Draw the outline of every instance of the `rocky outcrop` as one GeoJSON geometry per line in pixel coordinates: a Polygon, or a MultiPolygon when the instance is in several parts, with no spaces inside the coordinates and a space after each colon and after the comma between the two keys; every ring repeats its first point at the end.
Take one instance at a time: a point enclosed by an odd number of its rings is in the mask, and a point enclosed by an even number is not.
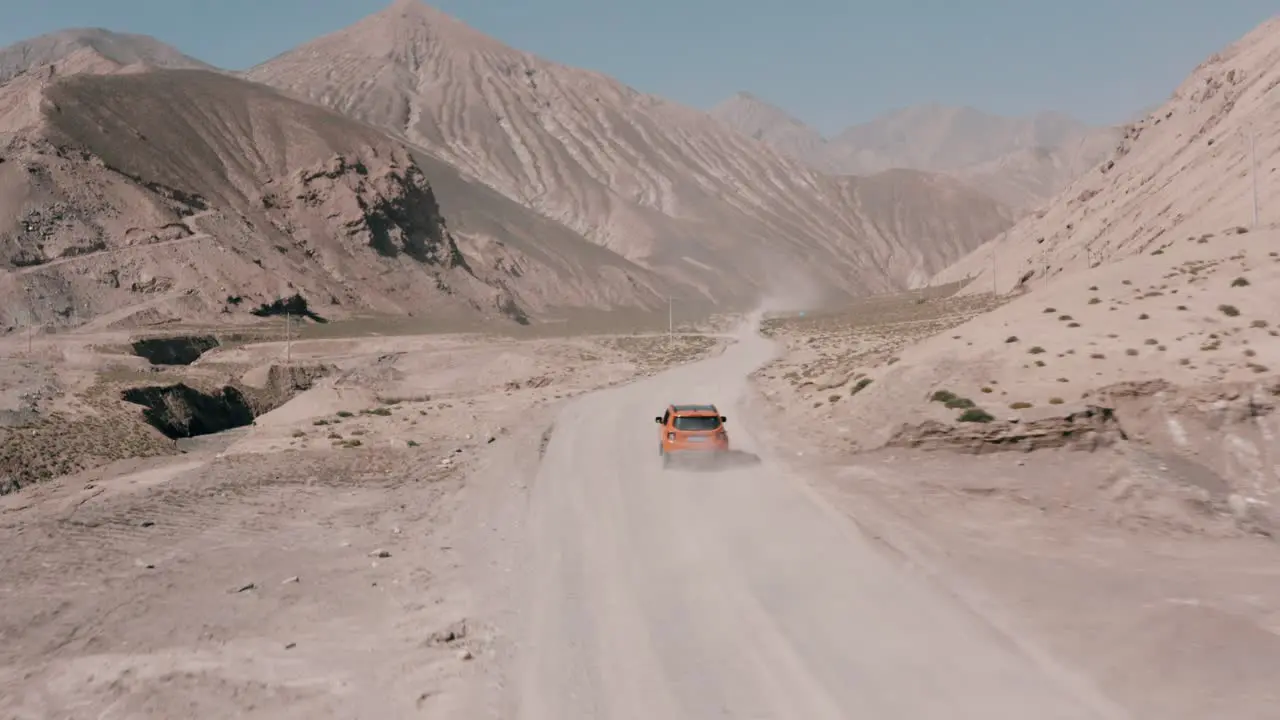
{"type": "Polygon", "coordinates": [[[144,407],[144,417],[149,424],[170,438],[183,438],[216,433],[252,424],[256,417],[267,413],[284,404],[298,394],[312,388],[317,380],[328,375],[334,370],[333,366],[324,364],[274,365],[268,369],[265,385],[261,387],[230,385],[209,389],[200,389],[183,383],[161,386],[145,386],[126,389],[121,394],[121,399],[144,407]]]}
{"type": "Polygon", "coordinates": [[[1009,451],[1028,452],[1053,448],[1066,448],[1092,451],[1128,438],[1111,408],[1091,405],[1065,412],[1059,411],[1040,417],[1024,417],[1016,420],[960,423],[947,423],[931,420],[912,425],[903,425],[884,446],[934,450],[949,450],[975,454],[1009,451]]]}
{"type": "Polygon", "coordinates": [[[240,389],[229,386],[210,392],[203,392],[182,383],[172,385],[131,388],[122,393],[123,400],[144,406],[144,416],[148,423],[168,437],[175,439],[211,434],[252,424],[255,414],[250,401],[240,389]]]}
{"type": "Polygon", "coordinates": [[[1028,452],[1051,448],[1094,450],[1111,447],[1121,450],[1130,474],[1145,482],[1159,482],[1183,492],[1206,509],[1231,517],[1242,530],[1272,537],[1280,532],[1280,431],[1280,379],[1272,378],[1263,381],[1182,387],[1161,379],[1116,383],[1088,393],[1088,405],[1075,409],[1048,408],[1026,412],[1019,420],[966,423],[925,422],[901,427],[885,446],[982,454],[1013,450],[1028,452]]]}
{"type": "Polygon", "coordinates": [[[435,195],[423,172],[406,152],[395,151],[389,164],[371,170],[363,160],[338,155],[314,167],[297,171],[283,192],[263,194],[262,204],[286,229],[299,209],[324,209],[326,217],[336,220],[343,237],[357,247],[368,247],[382,257],[394,258],[404,255],[426,265],[443,269],[460,268],[468,270],[466,262],[448,230],[435,195]]]}
{"type": "Polygon", "coordinates": [[[1280,414],[1275,413],[1280,401],[1280,380],[1274,377],[1258,382],[1225,383],[1183,388],[1164,381],[1122,384],[1101,389],[1096,396],[1115,407],[1122,426],[1133,439],[1158,457],[1166,470],[1175,474],[1185,483],[1202,488],[1213,500],[1257,532],[1273,536],[1280,531],[1280,414]]]}
{"type": "Polygon", "coordinates": [[[302,365],[287,364],[271,366],[268,370],[264,387],[246,390],[253,405],[256,415],[262,415],[281,406],[297,395],[314,387],[317,381],[335,372],[335,367],[327,364],[302,365]]]}
{"type": "Polygon", "coordinates": [[[219,340],[213,335],[200,335],[196,336],[178,336],[145,338],[134,340],[131,344],[134,354],[146,359],[153,365],[190,365],[200,358],[204,353],[219,346],[219,340]]]}

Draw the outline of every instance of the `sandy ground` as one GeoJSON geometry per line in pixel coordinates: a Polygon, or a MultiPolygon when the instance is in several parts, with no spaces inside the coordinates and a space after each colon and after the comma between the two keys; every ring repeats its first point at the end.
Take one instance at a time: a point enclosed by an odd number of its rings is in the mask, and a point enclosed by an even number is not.
{"type": "MultiPolygon", "coordinates": [[[[1280,700],[1271,670],[1280,660],[1280,576],[1275,569],[1280,553],[1272,539],[1207,535],[1192,523],[1173,529],[1161,522],[1134,522],[1125,516],[1124,500],[1099,501],[1094,493],[1117,490],[1123,477],[1108,458],[1083,458],[1075,451],[1051,451],[1021,466],[1013,456],[961,460],[901,453],[839,464],[815,476],[829,478],[828,492],[868,531],[880,536],[888,548],[907,555],[985,615],[1006,618],[1008,631],[1028,640],[1070,668],[1135,718],[1271,718],[1280,700]]],[[[1162,502],[1178,504],[1179,490],[1171,486],[1162,502]]],[[[1202,517],[1200,523],[1226,525],[1230,519],[1202,517]]]]}
{"type": "MultiPolygon", "coordinates": [[[[158,370],[93,345],[115,336],[57,338],[0,365],[0,493],[12,488],[12,467],[41,463],[0,506],[0,705],[11,718],[225,717],[622,717],[1273,718],[1280,703],[1280,580],[1274,539],[1280,531],[1276,301],[1280,300],[1280,233],[1268,225],[1246,229],[1245,145],[1228,139],[1267,110],[1275,22],[1204,64],[1160,111],[1127,129],[1115,157],[1053,203],[934,279],[979,276],[964,299],[878,306],[876,318],[778,329],[787,355],[752,375],[774,348],[749,335],[708,361],[644,378],[707,351],[709,343],[683,337],[668,351],[650,337],[491,339],[472,337],[321,339],[292,343],[286,363],[328,367],[317,386],[236,431],[176,444],[159,440],[118,397],[123,384],[192,378],[270,389],[285,348],[278,342],[222,349],[181,371],[158,370]],[[711,398],[729,413],[741,464],[712,473],[662,472],[648,421],[666,401],[711,398]],[[1049,420],[1071,422],[1120,397],[1121,431],[1083,450],[959,455],[903,449],[941,438],[1031,451],[1049,420]],[[981,298],[989,279],[1000,290],[1035,288],[1008,304],[981,298]]],[[[121,321],[158,322],[187,307],[180,281],[200,282],[202,227],[175,228],[171,210],[155,207],[122,234],[152,241],[159,254],[130,261],[124,277],[78,274],[108,330],[121,321]]],[[[897,240],[866,229],[880,270],[818,260],[807,285],[885,287],[885,277],[920,277],[969,246],[921,191],[902,202],[878,202],[883,186],[805,182],[892,213],[893,237],[961,238],[926,257],[893,252],[897,240]]],[[[721,225],[735,241],[702,258],[658,252],[667,268],[774,265],[769,221],[721,225]]],[[[756,205],[796,221],[819,253],[848,212],[786,189],[756,205]]],[[[495,196],[446,179],[439,190],[473,253],[485,254],[495,196]]],[[[193,73],[58,82],[60,108],[132,88],[140,99],[193,73]]],[[[256,74],[283,86],[356,93],[369,73],[348,62],[346,78],[315,78],[293,54],[256,74]]],[[[406,3],[317,45],[328,50],[404,34],[406,3]]],[[[507,53],[482,37],[427,48],[467,72],[507,53]]],[[[279,274],[239,258],[217,280],[268,298],[279,274]]],[[[537,63],[498,95],[574,84],[564,69],[537,63]]],[[[68,243],[44,269],[60,274],[103,248],[74,233],[50,233],[68,243]]],[[[591,227],[669,229],[640,242],[688,235],[666,219],[641,221],[628,207],[591,227]]],[[[318,144],[352,157],[386,139],[342,131],[318,144]]],[[[632,174],[660,202],[686,167],[632,174]]],[[[602,288],[548,281],[558,269],[521,270],[525,291],[602,288]]],[[[83,169],[54,166],[66,199],[86,198],[83,169]]],[[[770,159],[732,164],[743,177],[778,176],[790,163],[770,159]]],[[[170,166],[140,145],[122,155],[150,177],[170,166]]],[[[326,150],[305,163],[313,170],[361,173],[326,150]]],[[[1000,209],[955,195],[985,225],[1005,225],[1000,209]]],[[[684,121],[657,105],[629,119],[640,127],[684,121]]],[[[30,310],[70,317],[77,311],[57,293],[30,310]]],[[[103,128],[61,124],[63,136],[106,140],[103,128]]],[[[584,214],[580,196],[550,197],[565,217],[584,214]]],[[[523,252],[489,256],[476,266],[520,267],[523,252]]],[[[539,102],[539,107],[600,138],[580,116],[539,102]]],[[[405,295],[391,291],[362,305],[396,311],[405,295]]],[[[118,182],[108,205],[147,205],[118,182]]],[[[712,195],[684,210],[720,218],[712,195]]],[[[27,189],[29,173],[13,164],[5,183],[27,189]]],[[[591,81],[587,93],[616,98],[616,89],[591,81]]],[[[551,147],[525,132],[535,160],[551,147]]],[[[601,275],[626,293],[627,272],[601,275]]],[[[695,146],[717,133],[693,124],[695,146]]],[[[251,190],[280,171],[242,179],[251,190]]],[[[242,100],[245,88],[208,75],[242,100]]],[[[354,201],[338,187],[329,208],[354,201]]],[[[45,271],[10,272],[10,285],[45,271]]],[[[472,157],[497,188],[506,181],[472,157]]],[[[223,176],[186,191],[222,188],[223,176]]],[[[117,137],[98,154],[121,153],[117,137]]]]}
{"type": "Polygon", "coordinates": [[[928,577],[1010,635],[1031,643],[1134,718],[1272,717],[1279,698],[1269,669],[1280,661],[1280,550],[1272,539],[1240,532],[1230,514],[1195,504],[1195,496],[1177,482],[1167,466],[1137,448],[1089,453],[1071,449],[975,456],[897,449],[852,456],[821,444],[807,430],[780,424],[780,412],[758,395],[749,411],[778,431],[765,440],[791,454],[790,465],[886,552],[928,577]]]}
{"type": "Polygon", "coordinates": [[[906,423],[955,420],[956,411],[928,401],[931,393],[944,389],[969,398],[1000,418],[1026,416],[1053,405],[1078,405],[1099,388],[1116,383],[1163,379],[1178,385],[1262,382],[1275,377],[1275,364],[1280,361],[1280,333],[1272,309],[1280,297],[1280,233],[1255,233],[1222,237],[1180,239],[1163,248],[1157,256],[1136,257],[1060,278],[1030,294],[993,303],[990,295],[956,297],[916,306],[908,298],[778,323],[775,333],[788,347],[787,367],[776,369],[808,403],[796,403],[797,413],[818,406],[816,417],[840,420],[855,429],[850,441],[861,449],[875,449],[906,423]],[[851,397],[856,378],[870,378],[870,384],[851,397]]]}
{"type": "MultiPolygon", "coordinates": [[[[469,523],[460,524],[458,492],[468,474],[499,458],[514,456],[532,430],[534,459],[542,426],[566,397],[647,374],[714,349],[711,338],[626,336],[531,340],[440,336],[300,342],[292,347],[294,363],[328,362],[337,369],[318,386],[256,420],[256,425],[183,442],[181,455],[120,461],[0,496],[0,661],[0,705],[11,718],[336,717],[414,717],[448,710],[438,706],[484,641],[479,627],[467,625],[469,579],[455,545],[472,534],[469,523]]],[[[245,380],[255,382],[284,349],[265,344],[214,351],[196,364],[248,369],[245,380]]]]}
{"type": "MultiPolygon", "coordinates": [[[[783,344],[746,334],[710,360],[654,374],[707,351],[707,340],[620,336],[517,340],[458,336],[309,340],[291,345],[292,362],[335,367],[317,386],[242,429],[185,443],[182,456],[127,460],[1,497],[0,696],[13,717],[473,717],[1138,718],[1271,717],[1278,702],[1269,670],[1280,661],[1280,577],[1275,543],[1181,486],[1166,457],[1138,447],[969,456],[896,449],[852,456],[830,403],[799,403],[794,393],[814,393],[835,333],[849,331],[836,319],[810,318],[829,334],[779,332],[783,344]],[[716,472],[662,471],[651,419],[667,401],[715,401],[728,416],[739,463],[716,472]]],[[[988,305],[963,297],[951,303],[883,302],[875,323],[852,323],[862,352],[907,358],[923,335],[949,335],[988,305]]],[[[259,382],[284,348],[270,343],[215,350],[192,367],[241,368],[245,384],[259,382]]]]}
{"type": "MultiPolygon", "coordinates": [[[[180,713],[282,717],[450,715],[480,698],[495,717],[613,716],[661,702],[668,717],[698,717],[716,707],[734,716],[857,717],[859,703],[879,702],[875,716],[931,717],[929,702],[951,709],[1020,702],[981,671],[1051,656],[1080,672],[1063,676],[1063,696],[1087,697],[1091,685],[1140,718],[1270,717],[1280,591],[1272,542],[1242,535],[1228,516],[1188,512],[1173,486],[1132,484],[1132,459],[1069,453],[974,458],[895,452],[825,463],[821,422],[797,423],[755,406],[738,381],[765,352],[752,344],[720,360],[558,407],[560,399],[637,373],[637,363],[608,353],[627,338],[498,343],[448,337],[297,343],[298,362],[326,360],[343,368],[332,380],[240,431],[195,443],[184,456],[124,462],[3,498],[4,656],[0,688],[15,717],[170,717],[180,713]],[[699,476],[660,473],[648,439],[653,406],[694,394],[724,403],[739,447],[765,457],[762,466],[699,476]],[[837,681],[858,676],[885,690],[907,676],[935,683],[935,694],[850,692],[837,681]],[[1012,656],[974,628],[986,625],[1021,648],[1012,656]],[[803,438],[775,435],[759,425],[803,430],[803,438]],[[824,490],[815,502],[797,476],[824,490]],[[910,672],[884,658],[913,658],[910,672]],[[550,458],[534,478],[538,452],[550,458]]],[[[270,345],[224,352],[209,362],[254,365],[280,354],[270,345]]]]}
{"type": "MultiPolygon", "coordinates": [[[[1135,517],[1145,512],[1212,532],[1220,511],[1235,514],[1239,531],[1278,535],[1280,520],[1280,415],[1274,412],[1280,392],[1280,335],[1272,309],[1280,298],[1280,234],[1260,232],[1229,236],[1181,238],[1149,254],[1066,276],[1028,294],[993,303],[990,296],[968,295],[915,304],[910,298],[808,317],[770,321],[766,326],[787,348],[786,357],[754,375],[762,391],[780,411],[779,424],[804,427],[814,443],[844,455],[891,446],[951,443],[977,452],[1130,439],[1153,453],[1156,481],[1138,477],[1124,504],[1135,517]],[[1180,501],[1157,508],[1173,491],[1180,501]],[[1179,505],[1204,505],[1208,513],[1179,505]],[[1143,492],[1153,501],[1140,508],[1143,492]]],[[[1114,508],[1112,499],[1092,498],[1114,508]]]]}
{"type": "Polygon", "coordinates": [[[985,313],[994,304],[975,295],[919,304],[908,298],[772,322],[769,330],[787,350],[755,374],[749,415],[768,430],[762,434],[837,507],[890,552],[933,578],[989,618],[1002,618],[1010,634],[1036,644],[1135,718],[1273,717],[1280,699],[1267,669],[1280,663],[1280,552],[1268,517],[1275,489],[1266,438],[1274,418],[1267,388],[1276,358],[1273,329],[1263,309],[1275,304],[1274,235],[1259,235],[1178,242],[1155,257],[1140,258],[1072,276],[985,313]],[[1119,404],[1117,424],[1129,437],[1093,449],[1030,449],[1031,442],[965,446],[978,455],[882,447],[904,425],[937,422],[940,432],[1008,434],[1046,418],[1070,416],[1109,385],[1167,380],[1154,397],[1169,396],[1159,414],[1119,404]],[[954,420],[962,410],[929,400],[940,389],[989,409],[996,419],[973,432],[954,420]],[[1186,397],[1201,397],[1213,420],[1201,423],[1186,397]],[[1164,442],[1179,429],[1201,437],[1164,442]],[[1233,409],[1256,400],[1255,409],[1236,418],[1233,409]],[[1239,308],[1238,316],[1220,311],[1223,304],[1239,308]]]}
{"type": "Polygon", "coordinates": [[[296,457],[222,459],[194,452],[186,462],[88,483],[64,493],[32,493],[27,508],[6,507],[2,531],[5,537],[2,686],[7,715],[17,718],[305,717],[348,716],[401,717],[451,673],[453,651],[431,642],[431,633],[444,628],[458,610],[447,605],[451,557],[436,535],[457,473],[434,468],[421,453],[352,453],[339,458],[296,457]]]}
{"type": "Polygon", "coordinates": [[[560,412],[541,466],[530,482],[527,522],[514,533],[505,567],[523,569],[492,593],[519,598],[517,609],[501,626],[508,641],[497,643],[488,683],[491,716],[535,719],[623,717],[986,718],[1117,718],[1107,703],[1017,638],[1005,635],[932,582],[885,554],[780,463],[743,422],[747,372],[770,357],[771,343],[747,335],[718,358],[575,401],[560,412]],[[715,398],[730,419],[734,444],[760,461],[720,472],[663,471],[655,447],[652,417],[667,400],[715,398]]]}

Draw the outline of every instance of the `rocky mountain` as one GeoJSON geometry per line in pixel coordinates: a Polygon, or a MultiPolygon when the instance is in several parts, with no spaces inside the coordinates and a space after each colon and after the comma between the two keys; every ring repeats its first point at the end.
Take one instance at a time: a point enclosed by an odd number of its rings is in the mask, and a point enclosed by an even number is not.
{"type": "Polygon", "coordinates": [[[1078,150],[1098,130],[1059,113],[1043,113],[1027,117],[1003,117],[982,112],[972,108],[929,104],[891,112],[869,122],[849,127],[831,139],[846,164],[862,173],[897,167],[954,172],[997,160],[1011,153],[1031,149],[1061,150],[1069,154],[1078,150]]]}
{"type": "Polygon", "coordinates": [[[396,0],[391,6],[349,28],[310,42],[248,71],[248,77],[336,109],[428,149],[485,184],[621,256],[689,288],[687,292],[722,301],[752,298],[773,282],[779,269],[807,278],[807,284],[831,294],[889,290],[917,282],[951,262],[954,255],[1008,226],[1010,214],[997,203],[953,180],[898,173],[852,180],[826,176],[694,110],[643,94],[600,74],[559,65],[511,48],[415,0],[396,0]]]}
{"type": "Polygon", "coordinates": [[[781,110],[749,94],[741,93],[712,109],[709,114],[741,132],[760,139],[812,167],[830,173],[868,175],[895,167],[950,174],[989,194],[1005,204],[1023,210],[1035,207],[1101,160],[1115,146],[1119,132],[1112,128],[1095,128],[1058,113],[1046,113],[1020,118],[996,116],[970,108],[927,105],[902,109],[849,128],[828,139],[781,110]]]}
{"type": "Polygon", "coordinates": [[[956,177],[1013,207],[1025,212],[1037,209],[1064,187],[1094,167],[1116,147],[1116,141],[1109,133],[1099,133],[1085,139],[1079,153],[1073,154],[1041,147],[1034,147],[1015,150],[989,161],[975,164],[953,173],[956,177]]]}
{"type": "Polygon", "coordinates": [[[803,288],[809,298],[829,298],[916,285],[1013,223],[1007,208],[953,179],[906,169],[857,178],[825,176],[693,110],[642,94],[596,73],[560,66],[510,48],[414,0],[397,0],[383,12],[242,74],[218,71],[151,38],[89,30],[58,32],[0,51],[7,81],[0,84],[0,330],[28,324],[116,327],[190,320],[245,321],[298,294],[326,319],[371,312],[525,319],[565,309],[657,308],[672,294],[687,302],[745,303],[771,290],[803,288]]]}
{"type": "Polygon", "coordinates": [[[710,115],[735,129],[767,144],[784,155],[801,161],[813,168],[833,174],[842,174],[839,164],[829,152],[828,142],[818,131],[806,125],[783,110],[747,92],[740,92],[709,110],[710,115]]]}
{"type": "Polygon", "coordinates": [[[0,106],[25,106],[26,126],[10,127],[0,151],[0,328],[31,324],[118,327],[186,320],[244,320],[285,307],[275,303],[299,293],[319,317],[334,318],[362,312],[522,319],[547,305],[626,306],[657,302],[669,287],[660,278],[460,174],[450,165],[341,114],[229,75],[200,70],[54,76],[38,68],[0,88],[0,106]]]}
{"type": "Polygon", "coordinates": [[[184,54],[172,47],[150,36],[118,33],[98,28],[82,28],[65,30],[40,36],[0,49],[0,84],[7,82],[16,76],[35,67],[52,68],[52,72],[67,74],[83,71],[86,67],[141,70],[146,69],[197,69],[214,70],[212,66],[184,54]],[[56,66],[69,58],[74,60],[70,65],[60,68],[56,66]]]}
{"type": "Polygon", "coordinates": [[[1142,253],[1161,253],[1171,243],[1207,242],[1225,233],[1245,232],[1252,226],[1254,178],[1258,192],[1262,226],[1273,226],[1278,219],[1270,209],[1280,197],[1280,185],[1272,181],[1280,150],[1280,97],[1274,90],[1280,83],[1280,18],[1267,22],[1199,66],[1166,103],[1141,120],[1122,128],[1122,142],[1103,163],[1079,178],[1038,211],[938,276],[938,281],[987,275],[969,288],[973,293],[990,289],[991,257],[996,257],[996,282],[1001,291],[1042,284],[1047,278],[1142,253]],[[1256,139],[1256,173],[1252,163],[1250,136],[1256,139]]]}

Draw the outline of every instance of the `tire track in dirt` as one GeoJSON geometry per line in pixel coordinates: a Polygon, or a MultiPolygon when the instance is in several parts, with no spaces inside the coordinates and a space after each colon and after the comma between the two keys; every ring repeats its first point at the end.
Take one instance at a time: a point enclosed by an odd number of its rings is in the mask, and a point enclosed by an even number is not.
{"type": "MultiPolygon", "coordinates": [[[[531,496],[527,585],[515,593],[526,612],[512,666],[509,715],[530,720],[617,717],[703,718],[712,712],[726,717],[1027,718],[1093,719],[1114,716],[1051,669],[1040,666],[966,608],[886,555],[773,461],[713,474],[663,472],[652,453],[652,403],[681,398],[713,399],[732,416],[743,406],[747,375],[771,356],[770,343],[749,331],[722,356],[571,402],[557,418],[557,432],[545,454],[531,496]]],[[[739,425],[733,434],[736,447],[754,448],[748,429],[739,425]]]]}

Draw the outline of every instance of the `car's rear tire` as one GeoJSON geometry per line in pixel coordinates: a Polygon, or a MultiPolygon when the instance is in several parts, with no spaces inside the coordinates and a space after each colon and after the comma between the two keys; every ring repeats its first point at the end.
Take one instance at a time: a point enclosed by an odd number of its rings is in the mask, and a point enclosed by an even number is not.
{"type": "Polygon", "coordinates": [[[668,469],[670,462],[670,456],[664,452],[662,455],[662,467],[664,470],[668,469]]]}

